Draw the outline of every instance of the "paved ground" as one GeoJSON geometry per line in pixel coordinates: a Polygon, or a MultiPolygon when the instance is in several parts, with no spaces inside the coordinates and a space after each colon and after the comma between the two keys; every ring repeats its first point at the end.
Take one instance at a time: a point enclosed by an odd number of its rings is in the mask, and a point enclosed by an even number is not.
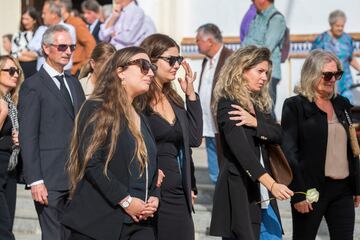
{"type": "MultiPolygon", "coordinates": [[[[202,145],[199,149],[194,149],[194,153],[193,157],[195,162],[199,193],[198,201],[195,207],[196,212],[193,216],[196,230],[196,240],[220,240],[220,238],[212,237],[206,235],[206,229],[209,225],[211,216],[211,207],[213,187],[208,177],[206,168],[207,166],[205,149],[202,145]]],[[[36,215],[32,201],[30,197],[30,193],[19,186],[18,191],[16,217],[14,227],[17,240],[40,240],[40,228],[37,221],[36,215]]],[[[291,231],[292,227],[290,210],[288,201],[280,202],[279,203],[283,226],[285,231],[284,240],[291,240],[291,231]]],[[[320,228],[318,236],[316,240],[329,240],[326,224],[323,223],[320,228]]],[[[356,213],[355,240],[360,240],[360,210],[357,208],[356,213]]],[[[171,240],[171,236],[169,236],[169,240],[171,240]]]]}

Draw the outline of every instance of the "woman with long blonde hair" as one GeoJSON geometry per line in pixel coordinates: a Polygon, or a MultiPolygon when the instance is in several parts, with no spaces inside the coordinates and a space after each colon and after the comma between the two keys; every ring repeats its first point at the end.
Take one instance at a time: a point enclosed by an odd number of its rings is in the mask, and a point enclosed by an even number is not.
{"type": "Polygon", "coordinates": [[[227,60],[220,73],[219,79],[214,90],[215,103],[214,107],[217,112],[217,120],[224,157],[224,162],[216,185],[210,231],[210,235],[221,236],[225,239],[245,239],[249,240],[262,239],[281,239],[282,232],[279,213],[276,202],[272,197],[282,200],[290,198],[294,193],[284,185],[276,182],[271,176],[271,172],[268,168],[269,160],[266,144],[279,144],[281,140],[281,127],[271,118],[271,101],[268,90],[272,64],[270,58],[270,51],[266,48],[260,48],[253,46],[248,46],[233,53],[227,60]]]}
{"type": "Polygon", "coordinates": [[[21,67],[17,60],[13,57],[9,55],[0,56],[0,239],[9,240],[13,240],[14,236],[12,232],[12,228],[14,219],[16,199],[16,193],[17,173],[18,159],[20,150],[18,136],[18,129],[17,102],[19,89],[24,77],[21,67]]]}
{"type": "Polygon", "coordinates": [[[93,94],[84,104],[76,120],[71,145],[70,158],[68,164],[68,169],[71,183],[70,204],[63,216],[62,223],[71,230],[70,239],[97,239],[101,240],[138,239],[155,239],[154,228],[152,218],[157,209],[159,201],[156,185],[157,173],[156,148],[152,134],[149,127],[144,119],[132,105],[133,99],[139,95],[147,92],[152,81],[156,67],[150,63],[149,57],[143,49],[138,47],[130,47],[115,52],[105,64],[98,77],[93,94]]]}

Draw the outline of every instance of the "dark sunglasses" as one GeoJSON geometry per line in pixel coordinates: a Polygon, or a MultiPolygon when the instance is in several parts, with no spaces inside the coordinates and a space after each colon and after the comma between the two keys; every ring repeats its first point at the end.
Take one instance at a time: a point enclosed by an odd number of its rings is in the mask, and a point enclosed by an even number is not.
{"type": "Polygon", "coordinates": [[[177,61],[179,65],[181,64],[184,59],[184,57],[180,56],[173,56],[167,57],[161,56],[157,58],[162,59],[168,62],[171,67],[173,67],[174,66],[177,61]]]}
{"type": "Polygon", "coordinates": [[[73,52],[75,51],[76,45],[74,44],[69,45],[65,44],[49,44],[52,46],[56,47],[58,51],[63,52],[65,52],[69,47],[70,49],[70,51],[73,52]]]}
{"type": "Polygon", "coordinates": [[[341,79],[341,78],[343,74],[343,71],[338,71],[336,72],[322,72],[323,77],[325,81],[331,81],[331,80],[334,76],[336,81],[337,80],[341,79]]]}
{"type": "Polygon", "coordinates": [[[22,70],[14,67],[11,67],[7,69],[1,69],[1,71],[3,71],[8,72],[11,77],[14,76],[15,72],[16,73],[19,75],[20,75],[22,71],[20,71],[22,70]]]}
{"type": "Polygon", "coordinates": [[[154,74],[155,74],[157,70],[157,66],[156,65],[151,63],[147,60],[143,59],[138,59],[131,61],[127,63],[120,67],[127,67],[133,65],[139,66],[140,70],[141,70],[142,74],[147,75],[150,69],[152,70],[154,74]]]}

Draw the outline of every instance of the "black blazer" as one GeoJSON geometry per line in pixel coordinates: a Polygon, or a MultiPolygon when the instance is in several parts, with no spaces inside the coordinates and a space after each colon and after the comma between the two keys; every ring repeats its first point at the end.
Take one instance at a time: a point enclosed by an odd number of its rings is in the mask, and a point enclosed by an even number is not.
{"type": "MultiPolygon", "coordinates": [[[[127,125],[123,124],[121,132],[118,137],[116,149],[112,159],[109,164],[108,173],[108,177],[104,175],[104,169],[106,157],[106,153],[104,148],[97,151],[89,161],[86,169],[84,178],[78,183],[76,190],[71,200],[62,217],[61,222],[68,227],[89,237],[100,240],[118,240],[120,236],[123,222],[125,221],[128,215],[118,203],[127,196],[129,195],[129,178],[130,180],[129,166],[133,158],[135,149],[135,141],[127,125]]],[[[79,114],[79,122],[78,126],[79,132],[83,131],[87,121],[95,110],[100,106],[101,102],[90,101],[86,101],[82,109],[79,114]]],[[[93,133],[93,126],[90,126],[85,129],[84,138],[79,140],[83,148],[79,150],[79,155],[83,156],[85,149],[88,145],[93,133]]],[[[150,185],[149,196],[154,196],[159,197],[159,191],[156,187],[157,173],[157,161],[152,166],[155,173],[149,181],[150,185]]],[[[152,137],[150,147],[156,151],[155,141],[152,137]]],[[[150,128],[145,120],[145,127],[150,131],[150,128]]],[[[146,178],[144,173],[142,178],[146,178]]],[[[143,121],[146,118],[142,117],[143,121]]]]}
{"type": "MultiPolygon", "coordinates": [[[[306,97],[299,95],[285,99],[282,113],[283,143],[282,148],[290,164],[294,174],[294,179],[289,187],[294,191],[306,192],[307,189],[316,188],[320,193],[320,199],[325,180],[325,165],[328,129],[327,114],[318,108],[314,102],[310,102],[306,97]]],[[[349,168],[352,185],[353,195],[360,195],[359,159],[353,156],[350,144],[350,140],[348,140],[347,153],[349,164],[349,168]]],[[[347,99],[338,95],[331,100],[336,116],[347,131],[349,127],[344,110],[350,114],[350,109],[352,106],[347,99]]],[[[294,203],[305,200],[305,196],[301,194],[295,194],[291,201],[294,203]]]]}
{"type": "Polygon", "coordinates": [[[56,85],[43,67],[38,72],[24,81],[21,87],[19,97],[19,137],[23,162],[23,167],[25,179],[27,184],[43,179],[48,190],[66,190],[69,188],[68,177],[65,171],[64,167],[67,160],[70,137],[73,128],[75,115],[78,111],[85,98],[82,88],[78,80],[71,76],[65,74],[66,81],[69,86],[73,100],[74,111],[66,103],[65,99],[56,85]]]}
{"type": "MultiPolygon", "coordinates": [[[[241,239],[254,240],[259,238],[259,228],[253,226],[259,226],[261,219],[261,205],[255,203],[261,201],[260,190],[260,186],[257,179],[262,175],[269,171],[269,160],[266,148],[266,144],[270,143],[279,144],[281,141],[281,127],[273,120],[269,114],[262,113],[256,109],[257,128],[253,128],[245,126],[235,126],[236,122],[229,119],[228,112],[233,110],[231,104],[240,104],[235,101],[223,98],[219,100],[217,114],[219,130],[224,157],[224,163],[219,175],[215,190],[211,223],[210,230],[211,235],[241,239]],[[260,164],[260,147],[261,147],[265,168],[260,164]]],[[[279,219],[280,219],[276,201],[271,201],[271,204],[279,219]]]]}
{"type": "MultiPolygon", "coordinates": [[[[200,101],[197,95],[197,101],[191,101],[186,98],[186,109],[180,107],[170,100],[170,102],[175,114],[177,119],[180,123],[183,135],[183,141],[185,153],[185,158],[184,163],[182,167],[183,176],[182,180],[189,212],[193,211],[192,205],[191,190],[197,192],[195,179],[194,172],[194,165],[193,160],[191,154],[191,147],[197,147],[201,145],[203,124],[202,119],[202,111],[200,101]]],[[[149,116],[151,113],[151,111],[146,111],[145,115],[149,116]]],[[[153,131],[157,131],[154,128],[153,131]]],[[[163,180],[166,181],[166,178],[163,180]]]]}

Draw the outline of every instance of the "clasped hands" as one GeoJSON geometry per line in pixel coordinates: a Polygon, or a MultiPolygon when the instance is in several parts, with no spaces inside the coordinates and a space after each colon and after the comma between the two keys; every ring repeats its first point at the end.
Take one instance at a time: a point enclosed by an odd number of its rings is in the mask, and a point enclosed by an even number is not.
{"type": "Polygon", "coordinates": [[[131,216],[132,219],[136,222],[138,222],[142,220],[146,220],[150,217],[154,217],[154,214],[157,210],[159,203],[159,199],[156,197],[152,196],[147,200],[149,201],[145,202],[139,198],[133,197],[131,202],[127,208],[124,208],[124,210],[127,214],[131,216]]]}

